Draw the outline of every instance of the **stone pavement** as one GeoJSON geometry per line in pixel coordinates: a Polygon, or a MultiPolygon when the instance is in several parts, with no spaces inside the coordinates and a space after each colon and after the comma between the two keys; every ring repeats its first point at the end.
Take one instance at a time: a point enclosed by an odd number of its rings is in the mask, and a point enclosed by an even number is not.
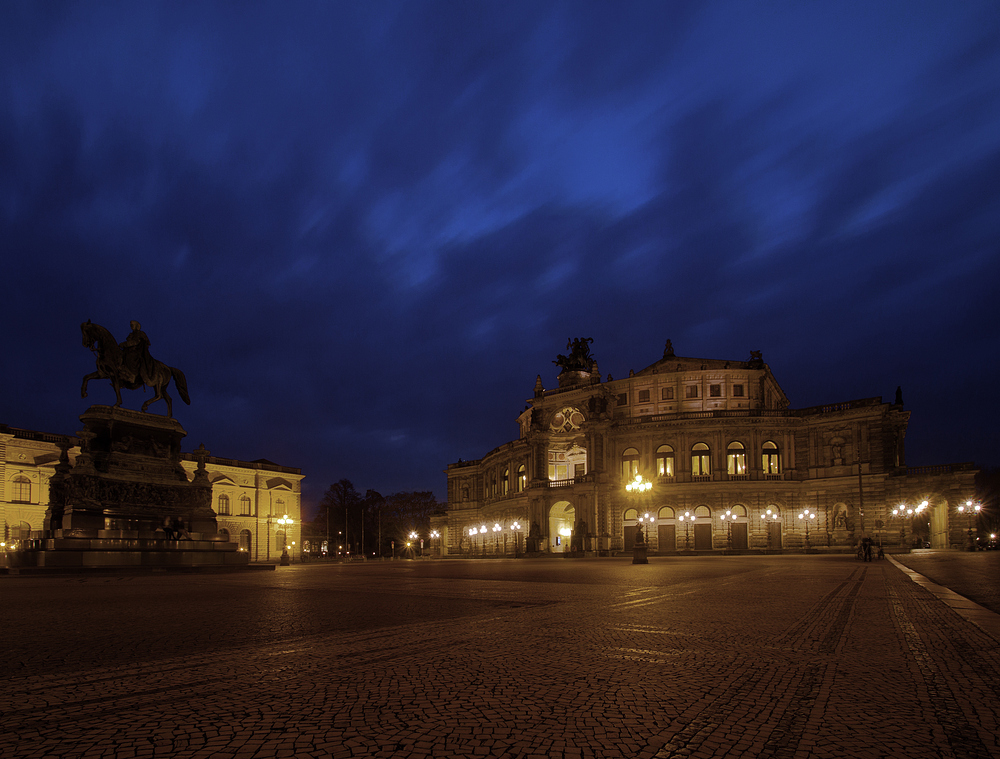
{"type": "Polygon", "coordinates": [[[656,557],[643,567],[619,559],[410,562],[339,566],[295,566],[249,577],[0,580],[6,658],[0,671],[0,755],[7,757],[590,757],[1000,757],[1000,643],[887,561],[867,564],[843,556],[656,557]],[[55,603],[72,608],[70,620],[55,603]]]}

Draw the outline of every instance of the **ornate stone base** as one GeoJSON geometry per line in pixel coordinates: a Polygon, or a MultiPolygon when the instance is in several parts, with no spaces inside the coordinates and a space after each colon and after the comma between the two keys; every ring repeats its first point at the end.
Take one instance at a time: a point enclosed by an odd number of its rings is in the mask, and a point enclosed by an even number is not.
{"type": "Polygon", "coordinates": [[[633,557],[632,564],[648,564],[647,551],[647,545],[644,543],[636,543],[633,547],[633,557]]]}
{"type": "Polygon", "coordinates": [[[211,487],[204,464],[209,452],[205,449],[192,482],[180,464],[181,440],[187,434],[175,419],[107,406],[93,406],[79,418],[86,428],[79,432],[81,453],[71,467],[65,450],[50,484],[49,508],[46,514],[46,537],[24,557],[32,566],[147,566],[248,564],[248,555],[238,551],[237,544],[218,540],[216,516],[211,506],[211,487]],[[189,539],[168,541],[163,528],[182,527],[189,539]]]}

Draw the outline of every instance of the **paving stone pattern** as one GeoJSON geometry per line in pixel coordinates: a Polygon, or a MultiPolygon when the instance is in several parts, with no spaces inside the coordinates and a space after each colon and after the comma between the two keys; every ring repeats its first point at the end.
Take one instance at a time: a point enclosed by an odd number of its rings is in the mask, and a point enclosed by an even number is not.
{"type": "MultiPolygon", "coordinates": [[[[860,563],[844,556],[659,558],[642,567],[619,561],[417,562],[349,567],[294,566],[248,578],[138,578],[128,586],[156,600],[166,583],[187,598],[187,608],[156,604],[117,634],[95,610],[102,627],[91,661],[78,655],[53,666],[32,652],[57,645],[58,628],[45,622],[45,597],[66,592],[68,580],[0,581],[24,625],[35,615],[43,636],[4,642],[16,653],[0,672],[0,755],[7,757],[594,757],[913,757],[1000,757],[1000,644],[887,562],[860,563]],[[230,618],[260,595],[272,600],[277,592],[308,601],[294,613],[327,619],[322,628],[299,624],[285,635],[275,628],[249,641],[213,634],[207,606],[230,618]],[[157,635],[157,617],[191,623],[190,649],[151,653],[141,641],[157,635]],[[361,618],[360,624],[335,623],[337,609],[361,618]],[[39,599],[31,607],[21,596],[29,590],[39,599]],[[393,616],[392,608],[419,610],[393,616]]],[[[110,589],[90,580],[72,588],[81,602],[105,600],[110,589]]],[[[74,646],[86,648],[91,622],[83,614],[74,646]]]]}

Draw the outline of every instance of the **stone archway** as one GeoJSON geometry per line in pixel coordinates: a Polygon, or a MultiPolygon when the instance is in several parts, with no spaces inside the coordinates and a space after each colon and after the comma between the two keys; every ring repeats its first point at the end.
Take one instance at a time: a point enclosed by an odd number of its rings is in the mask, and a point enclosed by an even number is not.
{"type": "Polygon", "coordinates": [[[550,507],[548,517],[548,550],[553,553],[568,553],[570,550],[572,534],[575,526],[576,515],[574,506],[568,501],[558,501],[550,507]]]}

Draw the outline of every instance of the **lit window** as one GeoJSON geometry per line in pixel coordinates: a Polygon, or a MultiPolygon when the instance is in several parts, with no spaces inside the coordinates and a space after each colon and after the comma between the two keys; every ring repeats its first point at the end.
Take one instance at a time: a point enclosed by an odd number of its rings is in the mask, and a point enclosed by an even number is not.
{"type": "Polygon", "coordinates": [[[699,397],[697,385],[690,385],[685,388],[685,392],[686,398],[690,399],[699,397]]]}
{"type": "Polygon", "coordinates": [[[650,390],[647,389],[638,391],[638,403],[648,403],[650,400],[650,390]]]}
{"type": "Polygon", "coordinates": [[[727,447],[727,470],[729,475],[746,475],[746,458],[744,445],[742,443],[733,441],[727,447]]]}
{"type": "Polygon", "coordinates": [[[524,465],[520,465],[518,469],[517,476],[517,491],[522,492],[526,489],[526,469],[524,465]]]}
{"type": "Polygon", "coordinates": [[[707,476],[711,474],[710,459],[710,450],[706,443],[697,443],[692,448],[692,476],[707,476]]]}
{"type": "Polygon", "coordinates": [[[674,477],[674,453],[673,448],[669,445],[662,445],[657,448],[656,455],[656,466],[657,476],[674,477]]]}
{"type": "Polygon", "coordinates": [[[223,515],[231,515],[230,506],[230,500],[227,494],[220,494],[218,501],[218,514],[223,515]]]}
{"type": "Polygon", "coordinates": [[[732,387],[732,393],[733,397],[744,397],[744,386],[741,384],[734,384],[732,387]]]}
{"type": "Polygon", "coordinates": [[[710,384],[710,397],[721,397],[722,393],[721,392],[721,384],[710,384]]]}
{"type": "Polygon", "coordinates": [[[639,471],[639,454],[637,449],[633,448],[627,448],[622,455],[622,461],[621,472],[623,481],[629,481],[634,480],[639,471]]]}
{"type": "Polygon", "coordinates": [[[505,468],[502,475],[501,484],[501,489],[502,495],[506,496],[509,491],[509,469],[505,468]]]}
{"type": "Polygon", "coordinates": [[[245,495],[240,497],[240,514],[244,516],[253,516],[252,504],[249,497],[245,495]]]}
{"type": "Polygon", "coordinates": [[[765,474],[780,474],[780,464],[779,451],[777,445],[771,441],[766,441],[762,447],[762,469],[765,474]]]}
{"type": "Polygon", "coordinates": [[[661,389],[661,400],[674,400],[674,387],[666,387],[661,389]]]}
{"type": "Polygon", "coordinates": [[[30,502],[31,494],[31,484],[29,479],[24,476],[16,476],[12,482],[12,501],[25,503],[30,502]]]}

